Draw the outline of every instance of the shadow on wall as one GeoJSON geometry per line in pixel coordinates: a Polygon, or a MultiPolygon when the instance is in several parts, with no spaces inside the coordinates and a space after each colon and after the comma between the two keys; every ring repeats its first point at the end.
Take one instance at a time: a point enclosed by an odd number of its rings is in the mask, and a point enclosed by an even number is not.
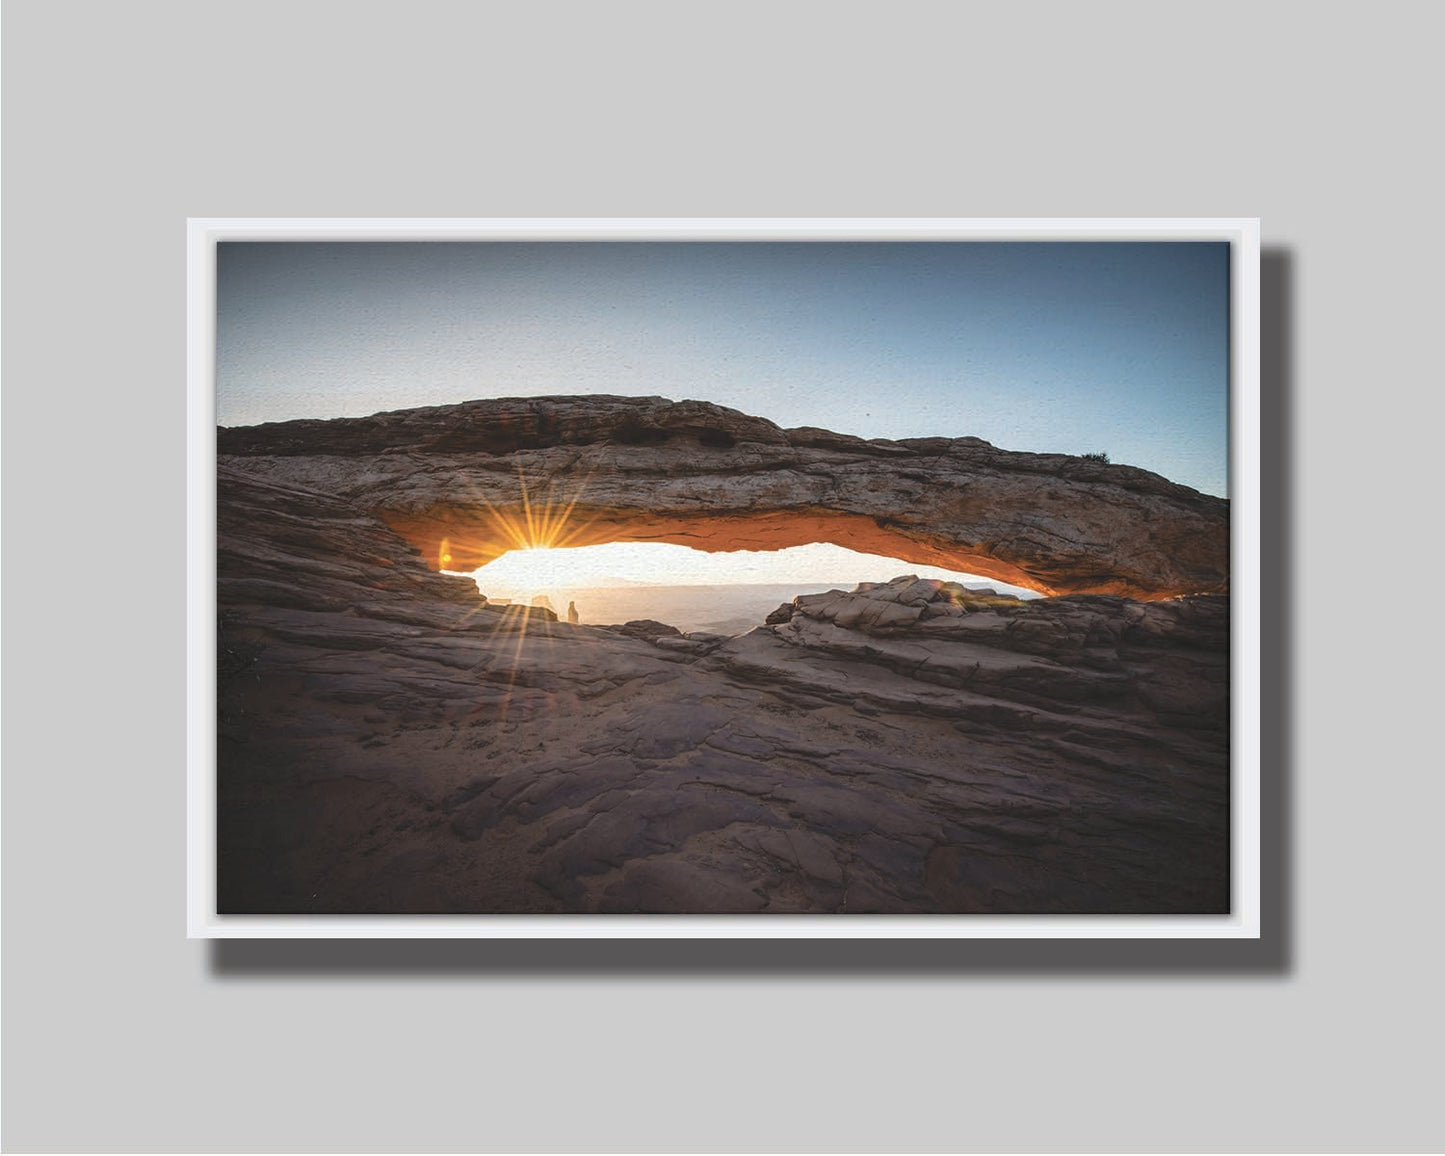
{"type": "Polygon", "coordinates": [[[1296,635],[1290,592],[1296,568],[1294,391],[1295,271],[1291,252],[1272,247],[1262,252],[1261,443],[1261,613],[1262,937],[1258,940],[349,940],[220,940],[206,945],[211,973],[220,980],[237,980],[426,975],[464,979],[482,976],[672,976],[678,978],[890,975],[1043,976],[1066,974],[1097,978],[1157,976],[1287,976],[1292,970],[1295,932],[1292,804],[1296,691],[1291,663],[1296,635]]]}

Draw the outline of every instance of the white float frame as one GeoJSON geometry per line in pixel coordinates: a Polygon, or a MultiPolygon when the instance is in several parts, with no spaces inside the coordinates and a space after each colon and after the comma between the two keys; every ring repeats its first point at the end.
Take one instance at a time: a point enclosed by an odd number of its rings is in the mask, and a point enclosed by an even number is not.
{"type": "Polygon", "coordinates": [[[1258,219],[188,219],[188,544],[187,925],[190,938],[1040,938],[1257,939],[1261,936],[1260,531],[1260,264],[1258,219]],[[216,913],[215,751],[216,493],[215,411],[216,243],[231,241],[491,240],[846,241],[1226,241],[1231,245],[1230,332],[1231,662],[1231,914],[1223,916],[793,915],[523,915],[229,916],[216,913]]]}

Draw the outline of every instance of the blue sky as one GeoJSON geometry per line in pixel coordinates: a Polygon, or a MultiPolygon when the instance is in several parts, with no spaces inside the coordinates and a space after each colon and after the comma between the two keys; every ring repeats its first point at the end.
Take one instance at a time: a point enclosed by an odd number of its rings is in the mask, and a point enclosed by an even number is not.
{"type": "Polygon", "coordinates": [[[302,417],[358,416],[384,410],[499,396],[608,393],[705,399],[768,418],[783,426],[813,425],[868,437],[977,436],[1005,449],[1070,453],[1101,452],[1209,493],[1227,495],[1228,247],[1225,243],[835,243],[227,243],[218,256],[217,421],[232,426],[302,417]]]}

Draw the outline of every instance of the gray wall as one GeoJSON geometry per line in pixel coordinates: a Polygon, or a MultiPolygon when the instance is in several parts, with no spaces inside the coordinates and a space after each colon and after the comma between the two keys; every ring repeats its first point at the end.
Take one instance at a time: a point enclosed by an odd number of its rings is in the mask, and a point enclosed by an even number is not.
{"type": "Polygon", "coordinates": [[[1420,506],[1439,489],[1438,9],[1398,3],[1346,10],[1315,5],[803,6],[9,2],[5,27],[4,1146],[12,1151],[617,1149],[1386,1150],[1439,1148],[1439,821],[1438,673],[1427,583],[1438,516],[1420,506]],[[391,944],[210,946],[184,940],[184,218],[188,216],[1261,215],[1267,245],[1266,462],[1271,480],[1267,598],[1270,937],[1262,944],[391,944]]]}

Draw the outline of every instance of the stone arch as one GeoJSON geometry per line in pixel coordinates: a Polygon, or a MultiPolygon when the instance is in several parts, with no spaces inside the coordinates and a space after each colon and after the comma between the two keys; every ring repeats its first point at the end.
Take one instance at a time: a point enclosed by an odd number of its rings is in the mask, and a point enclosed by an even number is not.
{"type": "Polygon", "coordinates": [[[218,453],[247,458],[247,471],[335,496],[379,518],[416,548],[434,569],[470,570],[522,545],[578,546],[617,541],[670,542],[709,550],[770,549],[822,541],[919,564],[965,570],[1048,594],[1099,593],[1150,599],[1229,591],[1229,504],[1139,469],[1069,456],[1011,453],[974,438],[867,440],[810,428],[792,430],[705,402],[588,396],[492,400],[331,421],[299,421],[219,431],[218,453]]]}

